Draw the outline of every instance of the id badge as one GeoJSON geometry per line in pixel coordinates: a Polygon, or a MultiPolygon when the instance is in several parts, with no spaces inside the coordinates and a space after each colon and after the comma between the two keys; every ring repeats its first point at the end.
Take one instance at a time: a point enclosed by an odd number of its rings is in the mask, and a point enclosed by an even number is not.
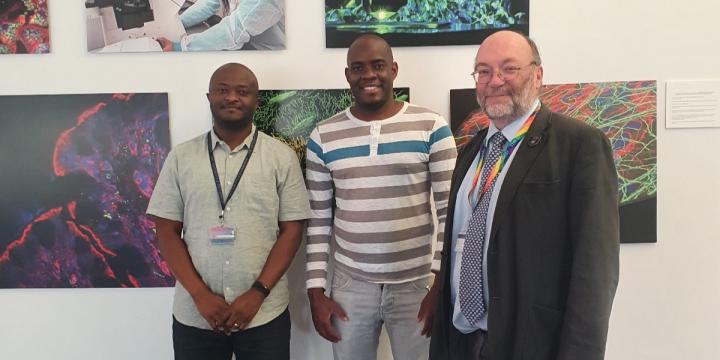
{"type": "Polygon", "coordinates": [[[464,250],[465,240],[466,234],[464,233],[459,233],[457,237],[457,239],[454,245],[454,251],[457,252],[462,253],[464,250]]]}
{"type": "Polygon", "coordinates": [[[210,243],[213,245],[230,245],[234,244],[235,238],[235,229],[231,227],[220,225],[222,226],[214,226],[209,229],[209,233],[210,243]]]}

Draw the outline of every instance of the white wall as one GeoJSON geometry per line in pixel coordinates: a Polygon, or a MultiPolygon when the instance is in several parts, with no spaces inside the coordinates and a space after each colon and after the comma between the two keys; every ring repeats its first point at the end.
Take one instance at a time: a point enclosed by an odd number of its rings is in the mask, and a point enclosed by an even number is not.
{"type": "MultiPolygon", "coordinates": [[[[583,82],[650,79],[659,81],[658,147],[659,157],[659,243],[621,246],[621,279],[612,316],[607,360],[720,359],[720,237],[716,229],[720,214],[720,150],[720,129],[664,130],[664,80],[720,78],[719,54],[720,32],[715,25],[720,4],[713,0],[607,0],[603,1],[533,0],[531,6],[531,34],[537,41],[544,59],[546,83],[583,82]]],[[[220,64],[231,61],[244,62],[259,76],[261,88],[344,88],[344,49],[324,49],[323,1],[287,0],[287,50],[279,52],[243,52],[221,53],[92,55],[86,53],[83,0],[50,0],[52,54],[41,56],[0,56],[0,95],[21,94],[57,94],[140,91],[170,93],[172,138],[174,145],[206,130],[210,123],[205,94],[210,73],[220,64]]],[[[171,289],[84,289],[80,290],[0,290],[0,359],[171,359],[170,320],[171,289]]],[[[395,85],[411,87],[412,101],[449,116],[449,89],[473,86],[469,77],[475,46],[395,48],[401,71],[395,85]]],[[[302,285],[302,263],[296,259],[291,271],[293,335],[293,359],[331,359],[330,345],[314,334],[302,285]]],[[[381,359],[390,358],[386,342],[381,347],[381,359]]]]}

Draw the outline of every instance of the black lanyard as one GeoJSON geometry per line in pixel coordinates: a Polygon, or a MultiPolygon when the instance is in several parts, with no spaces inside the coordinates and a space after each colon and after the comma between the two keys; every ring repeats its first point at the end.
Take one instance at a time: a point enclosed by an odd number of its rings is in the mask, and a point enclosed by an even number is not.
{"type": "Polygon", "coordinates": [[[252,140],[246,156],[236,176],[233,184],[228,194],[227,199],[223,198],[222,188],[217,169],[213,151],[211,136],[212,129],[208,134],[207,137],[208,152],[216,187],[221,207],[221,212],[219,217],[221,225],[224,224],[224,212],[227,204],[234,193],[244,172],[255,147],[258,135],[258,129],[254,132],[252,140]]]}

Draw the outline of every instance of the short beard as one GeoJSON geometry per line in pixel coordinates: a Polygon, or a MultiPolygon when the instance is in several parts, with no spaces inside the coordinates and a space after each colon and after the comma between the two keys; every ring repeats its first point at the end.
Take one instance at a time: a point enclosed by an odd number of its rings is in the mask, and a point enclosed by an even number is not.
{"type": "Polygon", "coordinates": [[[531,79],[528,79],[523,85],[519,93],[511,93],[511,103],[493,105],[488,107],[483,106],[479,98],[478,103],[482,109],[492,121],[508,123],[527,113],[535,102],[536,96],[530,85],[531,79]]]}
{"type": "Polygon", "coordinates": [[[241,131],[247,128],[252,122],[252,117],[248,119],[249,118],[245,118],[238,120],[231,120],[223,119],[215,114],[213,114],[214,124],[220,128],[224,130],[234,132],[241,131]]]}

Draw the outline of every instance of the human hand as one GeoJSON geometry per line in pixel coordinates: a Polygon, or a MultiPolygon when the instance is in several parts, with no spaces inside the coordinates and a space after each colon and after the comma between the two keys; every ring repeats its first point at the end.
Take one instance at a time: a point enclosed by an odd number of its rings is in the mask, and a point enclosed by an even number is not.
{"type": "Polygon", "coordinates": [[[421,332],[421,335],[430,336],[431,332],[438,290],[435,282],[423,299],[421,303],[419,311],[417,317],[418,322],[422,323],[423,325],[421,332]]]}
{"type": "Polygon", "coordinates": [[[339,304],[324,295],[324,289],[320,288],[308,289],[308,295],[310,302],[313,322],[316,330],[322,337],[334,343],[340,341],[341,338],[337,331],[332,325],[331,320],[332,316],[336,316],[343,321],[347,321],[349,320],[346,314],[339,304]]]}
{"type": "Polygon", "coordinates": [[[193,297],[194,302],[200,314],[208,323],[214,331],[224,331],[225,325],[227,318],[227,311],[228,305],[225,301],[224,298],[206,289],[206,290],[193,297]]]}
{"type": "Polygon", "coordinates": [[[236,298],[226,310],[227,316],[225,323],[225,333],[228,334],[233,330],[242,330],[246,328],[258,312],[264,300],[264,296],[258,291],[251,288],[236,298]]]}
{"type": "Polygon", "coordinates": [[[159,37],[155,39],[159,44],[164,52],[169,52],[173,51],[173,46],[172,41],[164,37],[159,37]]]}

